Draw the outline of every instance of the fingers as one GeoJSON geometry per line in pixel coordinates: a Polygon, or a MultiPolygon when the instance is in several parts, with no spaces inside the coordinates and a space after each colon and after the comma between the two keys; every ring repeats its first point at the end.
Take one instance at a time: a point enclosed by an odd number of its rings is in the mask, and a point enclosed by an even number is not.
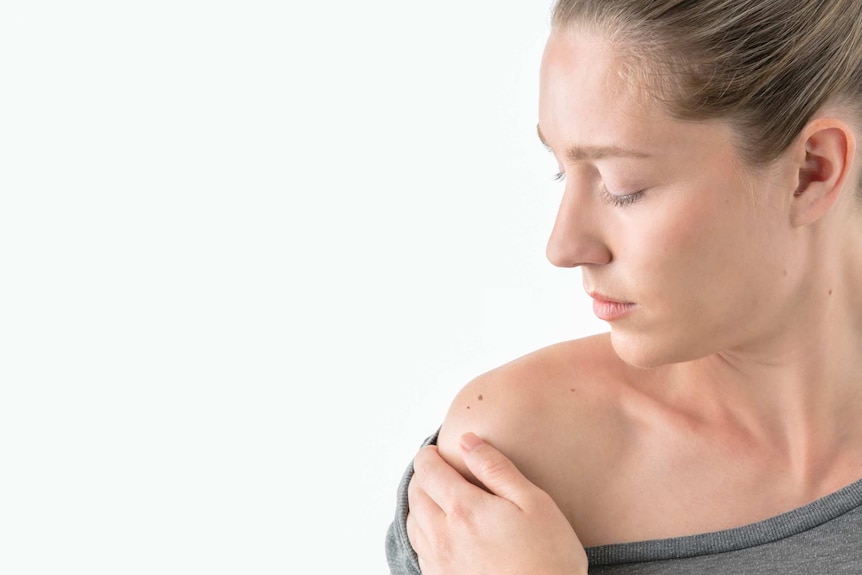
{"type": "Polygon", "coordinates": [[[440,508],[424,491],[415,477],[408,486],[408,507],[409,511],[407,519],[407,535],[414,549],[421,555],[423,549],[427,547],[427,533],[434,531],[435,527],[445,520],[445,514],[440,508]]]}
{"type": "Polygon", "coordinates": [[[419,451],[414,460],[414,474],[410,487],[421,491],[446,515],[462,510],[464,502],[470,499],[489,495],[468,481],[456,470],[452,467],[440,456],[436,446],[428,446],[419,451]]]}
{"type": "MultiPolygon", "coordinates": [[[[407,535],[411,546],[416,553],[420,568],[420,573],[427,573],[425,565],[425,558],[433,554],[433,547],[431,543],[431,537],[428,533],[433,533],[437,526],[428,523],[428,518],[420,512],[411,510],[408,514],[406,522],[407,535]]],[[[437,511],[442,516],[442,512],[437,507],[437,511]]]]}
{"type": "Polygon", "coordinates": [[[517,468],[510,460],[495,448],[472,433],[467,433],[462,436],[460,444],[465,464],[468,468],[493,494],[508,500],[520,508],[524,508],[529,494],[535,487],[517,468]]]}
{"type": "Polygon", "coordinates": [[[435,501],[426,493],[421,485],[421,481],[415,474],[408,486],[408,505],[410,511],[428,517],[435,518],[446,515],[435,501]]]}
{"type": "Polygon", "coordinates": [[[419,557],[423,556],[428,548],[428,539],[426,533],[419,524],[421,515],[417,512],[409,512],[406,521],[406,527],[408,539],[411,545],[419,557]]]}
{"type": "Polygon", "coordinates": [[[434,552],[438,545],[432,542],[440,541],[440,532],[446,529],[446,514],[440,506],[425,490],[429,485],[442,500],[448,497],[455,497],[458,490],[446,486],[447,481],[464,482],[460,474],[449,466],[438,453],[436,446],[422,448],[412,463],[414,472],[407,489],[407,501],[409,512],[407,516],[407,536],[419,560],[420,570],[426,573],[423,558],[434,552]],[[447,473],[448,469],[454,471],[454,475],[447,473]]]}

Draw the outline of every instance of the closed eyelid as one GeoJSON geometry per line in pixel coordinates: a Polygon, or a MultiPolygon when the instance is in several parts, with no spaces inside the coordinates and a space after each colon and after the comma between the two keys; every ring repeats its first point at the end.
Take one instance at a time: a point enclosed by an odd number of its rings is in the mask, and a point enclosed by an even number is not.
{"type": "Polygon", "coordinates": [[[617,195],[610,193],[604,185],[603,185],[600,191],[601,198],[608,203],[617,207],[625,207],[635,203],[641,199],[647,191],[645,190],[641,190],[633,193],[622,195],[617,195]]]}
{"type": "MultiPolygon", "coordinates": [[[[603,182],[599,187],[599,196],[607,203],[619,207],[625,207],[635,203],[642,199],[647,190],[645,189],[626,194],[612,194],[607,188],[603,182]]],[[[560,171],[554,177],[554,181],[562,181],[566,179],[566,175],[564,171],[560,171]]]]}

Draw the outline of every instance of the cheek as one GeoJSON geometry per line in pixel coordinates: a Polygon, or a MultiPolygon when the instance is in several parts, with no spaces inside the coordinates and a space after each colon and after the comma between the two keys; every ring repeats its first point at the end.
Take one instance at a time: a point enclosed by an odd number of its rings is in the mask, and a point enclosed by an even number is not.
{"type": "Polygon", "coordinates": [[[667,201],[650,206],[650,213],[644,213],[641,218],[619,228],[626,231],[626,251],[619,254],[628,261],[635,282],[665,283],[672,278],[683,279],[687,276],[697,274],[715,256],[722,243],[722,228],[716,224],[715,211],[698,202],[674,203],[667,201]]]}
{"type": "Polygon", "coordinates": [[[746,231],[739,208],[724,201],[703,201],[711,197],[722,197],[705,193],[686,202],[666,201],[656,205],[654,211],[626,230],[627,251],[621,255],[628,264],[619,266],[624,270],[634,298],[639,298],[648,310],[669,319],[696,315],[703,317],[723,301],[737,296],[728,293],[740,287],[744,289],[745,275],[743,258],[739,257],[746,252],[746,231]]]}
{"type": "Polygon", "coordinates": [[[723,325],[728,322],[743,322],[757,314],[764,302],[765,293],[781,274],[782,261],[775,257],[773,242],[777,236],[763,231],[770,224],[756,218],[746,200],[733,202],[729,200],[689,205],[686,212],[664,222],[662,262],[654,265],[661,265],[666,272],[661,274],[667,288],[674,290],[676,311],[694,317],[698,317],[703,325],[723,325]]]}

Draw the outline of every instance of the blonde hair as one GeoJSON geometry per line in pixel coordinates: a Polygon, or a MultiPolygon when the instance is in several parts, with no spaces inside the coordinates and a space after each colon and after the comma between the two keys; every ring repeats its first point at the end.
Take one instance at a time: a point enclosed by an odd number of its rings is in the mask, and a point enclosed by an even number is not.
{"type": "Polygon", "coordinates": [[[553,10],[552,23],[554,30],[578,25],[607,35],[629,71],[639,75],[650,95],[660,101],[673,117],[689,120],[726,119],[736,128],[739,151],[744,159],[755,166],[778,159],[817,111],[829,102],[850,107],[858,120],[862,115],[862,0],[558,0],[553,10]]]}

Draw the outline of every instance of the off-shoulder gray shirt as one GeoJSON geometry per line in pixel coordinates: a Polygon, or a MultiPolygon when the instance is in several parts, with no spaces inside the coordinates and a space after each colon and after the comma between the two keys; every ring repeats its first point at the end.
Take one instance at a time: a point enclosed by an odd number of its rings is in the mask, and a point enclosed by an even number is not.
{"type": "MultiPolygon", "coordinates": [[[[591,575],[680,575],[684,574],[747,575],[862,575],[862,479],[833,493],[804,506],[763,521],[732,529],[683,537],[590,547],[586,549],[591,575]]],[[[417,556],[406,537],[406,520],[408,511],[407,488],[414,469],[410,465],[404,475],[398,489],[395,519],[386,534],[386,552],[391,575],[420,575],[417,556]]],[[[435,433],[424,442],[422,446],[437,443],[435,433]]]]}

